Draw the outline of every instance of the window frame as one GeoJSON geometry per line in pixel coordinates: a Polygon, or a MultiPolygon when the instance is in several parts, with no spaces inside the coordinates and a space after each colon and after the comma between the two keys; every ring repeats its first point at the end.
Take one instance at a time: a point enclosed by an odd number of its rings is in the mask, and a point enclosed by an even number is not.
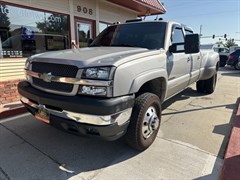
{"type": "MultiPolygon", "coordinates": [[[[175,44],[177,48],[177,46],[184,46],[185,42],[185,33],[184,29],[181,25],[175,24],[172,26],[171,39],[171,45],[175,44]],[[175,43],[173,43],[174,30],[176,29],[180,29],[182,33],[183,37],[183,42],[175,43]]],[[[184,53],[185,51],[184,47],[183,50],[176,50],[175,54],[176,53],[184,53]]]]}

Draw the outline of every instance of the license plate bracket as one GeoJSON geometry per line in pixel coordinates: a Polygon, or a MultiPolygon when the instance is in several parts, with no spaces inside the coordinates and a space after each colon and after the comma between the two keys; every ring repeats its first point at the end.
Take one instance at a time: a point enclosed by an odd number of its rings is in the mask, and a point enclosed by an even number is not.
{"type": "Polygon", "coordinates": [[[49,111],[44,107],[46,106],[40,106],[38,110],[37,110],[35,114],[35,118],[48,124],[50,123],[50,115],[49,111]]]}

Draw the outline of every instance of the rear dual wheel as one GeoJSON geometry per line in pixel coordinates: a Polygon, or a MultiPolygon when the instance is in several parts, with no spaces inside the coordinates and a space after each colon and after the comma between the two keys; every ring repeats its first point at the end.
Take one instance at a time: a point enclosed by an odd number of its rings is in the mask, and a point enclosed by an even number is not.
{"type": "Polygon", "coordinates": [[[209,94],[213,93],[215,90],[217,79],[217,73],[210,78],[206,80],[199,80],[196,85],[196,88],[198,92],[209,94]]]}
{"type": "Polygon", "coordinates": [[[161,118],[161,106],[160,102],[159,97],[154,94],[150,93],[145,93],[136,98],[131,117],[129,126],[127,132],[125,136],[125,139],[128,144],[135,149],[142,151],[148,148],[154,141],[157,135],[160,126],[161,118]]]}

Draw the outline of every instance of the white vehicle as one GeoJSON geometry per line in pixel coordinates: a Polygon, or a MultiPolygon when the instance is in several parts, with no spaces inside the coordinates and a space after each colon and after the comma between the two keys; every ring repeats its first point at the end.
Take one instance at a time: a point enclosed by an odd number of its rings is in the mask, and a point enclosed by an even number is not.
{"type": "Polygon", "coordinates": [[[79,134],[111,140],[115,140],[125,135],[126,142],[135,149],[144,150],[150,146],[156,138],[161,122],[161,104],[166,100],[183,90],[191,84],[197,81],[197,92],[209,94],[214,92],[217,79],[217,72],[219,65],[219,55],[215,52],[199,52],[199,35],[193,33],[192,29],[179,23],[171,21],[147,21],[135,20],[122,24],[118,24],[110,26],[103,31],[87,48],[75,49],[45,53],[33,56],[27,60],[25,68],[27,80],[19,83],[18,88],[19,93],[23,96],[22,102],[25,106],[35,117],[56,127],[72,133],[79,134]]]}

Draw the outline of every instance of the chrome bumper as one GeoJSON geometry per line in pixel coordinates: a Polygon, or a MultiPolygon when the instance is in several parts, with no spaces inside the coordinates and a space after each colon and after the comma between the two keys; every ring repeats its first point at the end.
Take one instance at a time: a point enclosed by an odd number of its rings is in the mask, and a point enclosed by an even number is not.
{"type": "Polygon", "coordinates": [[[123,111],[113,114],[104,116],[100,116],[87,114],[82,114],[68,111],[64,110],[60,111],[48,108],[44,105],[36,104],[28,100],[27,98],[23,97],[21,99],[22,103],[23,103],[35,109],[43,108],[49,112],[51,114],[60,117],[60,118],[69,119],[79,123],[84,123],[94,125],[109,125],[117,123],[119,125],[121,125],[129,121],[132,112],[132,108],[129,108],[123,111]]]}

